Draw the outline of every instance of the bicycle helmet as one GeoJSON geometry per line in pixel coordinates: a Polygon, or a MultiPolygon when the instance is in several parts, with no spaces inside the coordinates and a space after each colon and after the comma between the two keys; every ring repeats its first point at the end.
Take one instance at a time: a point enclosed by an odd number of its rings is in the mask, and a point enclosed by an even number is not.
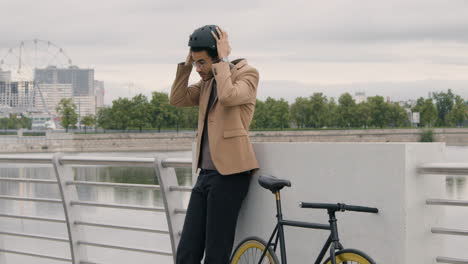
{"type": "Polygon", "coordinates": [[[217,48],[216,41],[212,35],[211,32],[212,30],[219,38],[219,36],[216,30],[217,26],[215,25],[206,25],[204,26],[199,28],[194,31],[190,36],[188,46],[192,48],[208,48],[216,50],[217,48]]]}

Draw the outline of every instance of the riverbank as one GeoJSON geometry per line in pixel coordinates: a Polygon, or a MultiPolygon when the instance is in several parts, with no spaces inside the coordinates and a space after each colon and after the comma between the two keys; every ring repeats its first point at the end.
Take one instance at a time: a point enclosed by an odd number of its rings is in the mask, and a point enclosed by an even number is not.
{"type": "MultiPolygon", "coordinates": [[[[43,136],[26,136],[10,135],[0,136],[0,153],[75,152],[115,152],[138,151],[176,151],[191,150],[196,134],[192,132],[150,133],[120,133],[98,134],[79,134],[50,132],[43,136]]],[[[251,142],[420,142],[422,129],[369,129],[367,130],[318,130],[296,131],[260,131],[250,132],[251,142]]],[[[468,128],[444,128],[442,129],[433,129],[435,142],[444,142],[449,146],[468,146],[468,128]]]]}

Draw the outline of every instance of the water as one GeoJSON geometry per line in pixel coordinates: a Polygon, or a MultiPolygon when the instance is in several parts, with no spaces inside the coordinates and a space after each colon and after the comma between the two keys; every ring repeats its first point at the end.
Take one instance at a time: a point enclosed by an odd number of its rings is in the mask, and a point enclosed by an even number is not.
{"type": "MultiPolygon", "coordinates": [[[[153,250],[171,251],[169,238],[167,234],[146,233],[122,230],[113,230],[94,227],[81,227],[80,231],[86,241],[153,250]]],[[[80,220],[117,225],[126,225],[167,230],[167,223],[164,213],[91,207],[80,207],[80,220]]],[[[151,190],[117,187],[106,187],[84,186],[77,186],[79,200],[87,201],[159,207],[163,206],[160,191],[151,190]]],[[[158,184],[153,168],[109,167],[102,166],[98,167],[74,167],[75,180],[82,181],[149,184],[158,184]]],[[[68,243],[26,238],[4,235],[0,235],[0,248],[15,250],[38,254],[43,254],[70,258],[68,243]]],[[[82,248],[86,251],[87,259],[99,263],[129,263],[137,258],[139,263],[171,263],[171,257],[86,246],[82,248]]],[[[65,224],[6,218],[0,217],[0,231],[5,231],[19,233],[27,233],[66,238],[68,234],[65,224]]],[[[33,216],[52,218],[64,218],[62,204],[57,204],[4,200],[0,200],[0,214],[9,214],[33,216]]],[[[39,184],[3,182],[0,185],[0,195],[60,199],[60,194],[57,184],[39,184]]],[[[0,177],[18,178],[55,179],[52,167],[48,165],[1,165],[0,172],[0,177]]],[[[140,153],[81,153],[77,155],[110,156],[153,157],[158,154],[163,154],[168,157],[191,158],[191,152],[178,152],[156,153],[144,152],[140,153]]],[[[59,261],[29,257],[20,255],[0,253],[0,263],[25,263],[44,264],[65,263],[59,261]]],[[[177,168],[176,172],[179,185],[192,185],[191,169],[177,168]]],[[[182,193],[184,204],[188,203],[189,193],[182,193]]]]}

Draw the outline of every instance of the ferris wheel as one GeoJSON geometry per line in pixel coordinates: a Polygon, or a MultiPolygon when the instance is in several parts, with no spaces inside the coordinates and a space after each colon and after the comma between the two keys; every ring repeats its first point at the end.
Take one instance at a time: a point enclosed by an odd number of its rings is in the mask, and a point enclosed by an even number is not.
{"type": "Polygon", "coordinates": [[[36,39],[21,41],[18,46],[9,49],[0,60],[0,72],[8,73],[11,82],[28,82],[33,84],[33,89],[26,102],[21,105],[19,111],[44,111],[50,114],[49,110],[47,108],[46,102],[41,92],[41,85],[34,80],[35,71],[38,69],[44,69],[48,67],[67,68],[72,66],[72,61],[62,48],[49,41],[36,39]],[[40,100],[44,109],[35,109],[35,102],[40,100]]]}

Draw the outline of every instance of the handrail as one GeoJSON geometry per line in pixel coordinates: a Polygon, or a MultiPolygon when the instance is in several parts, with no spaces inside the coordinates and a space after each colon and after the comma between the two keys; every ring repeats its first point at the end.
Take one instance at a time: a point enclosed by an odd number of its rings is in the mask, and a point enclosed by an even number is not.
{"type": "Polygon", "coordinates": [[[77,225],[91,226],[105,228],[116,229],[127,230],[144,232],[148,232],[164,234],[169,234],[169,231],[165,230],[153,229],[149,228],[145,228],[128,226],[115,225],[103,224],[96,223],[83,221],[75,221],[74,224],[77,225]]]}
{"type": "Polygon", "coordinates": [[[464,259],[460,259],[445,257],[437,257],[436,260],[439,263],[456,264],[468,264],[468,260],[464,259]]]}
{"type": "Polygon", "coordinates": [[[69,181],[65,183],[68,185],[84,185],[88,186],[109,187],[115,187],[134,188],[147,189],[160,190],[160,186],[159,185],[139,184],[134,184],[114,183],[101,182],[75,181],[69,181]]]}
{"type": "Polygon", "coordinates": [[[70,241],[66,238],[55,237],[49,236],[37,235],[22,233],[10,232],[0,231],[0,234],[5,235],[12,236],[25,237],[37,239],[49,240],[61,242],[68,242],[70,241]]]}
{"type": "MultiPolygon", "coordinates": [[[[423,164],[418,167],[417,170],[420,174],[430,174],[434,175],[455,176],[455,175],[462,176],[468,176],[468,163],[426,163],[428,164],[423,164]]],[[[459,200],[441,199],[426,199],[426,205],[458,206],[468,206],[468,201],[459,200]]],[[[468,236],[468,231],[464,230],[436,227],[432,227],[430,231],[434,234],[439,234],[461,236],[468,236]]],[[[440,256],[436,257],[436,263],[461,264],[468,264],[468,260],[445,257],[440,256]]]]}
{"type": "Polygon", "coordinates": [[[172,256],[174,255],[170,252],[156,250],[142,249],[138,248],[126,247],[114,245],[105,244],[88,242],[86,241],[78,241],[77,243],[80,245],[84,245],[91,246],[109,248],[114,249],[131,251],[145,253],[155,254],[160,255],[172,256]]]}
{"type": "Polygon", "coordinates": [[[150,211],[161,212],[165,212],[164,208],[158,207],[154,207],[140,206],[132,205],[116,204],[106,203],[92,202],[76,201],[72,200],[69,205],[89,206],[101,207],[112,208],[122,209],[141,210],[150,211]]]}
{"type": "Polygon", "coordinates": [[[431,205],[439,205],[456,206],[468,206],[468,201],[460,200],[441,199],[428,199],[427,201],[426,199],[426,204],[431,205]]]}
{"type": "Polygon", "coordinates": [[[54,199],[40,198],[36,198],[22,197],[16,196],[0,195],[0,199],[5,200],[9,200],[26,201],[37,202],[56,203],[61,203],[63,202],[59,199],[54,199]]]}
{"type": "Polygon", "coordinates": [[[423,164],[418,167],[418,172],[422,174],[429,174],[450,175],[461,175],[468,176],[468,163],[426,163],[428,164],[423,164]]]}
{"type": "Polygon", "coordinates": [[[23,255],[41,258],[46,258],[75,263],[95,263],[81,258],[86,255],[84,246],[91,246],[170,256],[175,257],[175,250],[177,245],[186,211],[183,206],[179,192],[191,192],[192,186],[178,186],[175,172],[175,168],[191,168],[192,163],[191,159],[179,159],[175,158],[159,159],[144,157],[108,157],[104,156],[90,157],[55,154],[43,154],[39,155],[0,155],[0,164],[38,164],[52,165],[55,172],[56,179],[13,178],[0,178],[0,182],[12,182],[33,184],[58,184],[61,195],[61,199],[42,198],[6,195],[0,195],[0,199],[29,202],[62,203],[65,214],[65,219],[49,218],[45,217],[9,214],[1,213],[0,217],[67,224],[68,238],[63,238],[36,234],[0,231],[2,235],[47,240],[70,243],[71,259],[7,249],[0,248],[0,252],[23,255]],[[78,213],[76,206],[88,206],[158,212],[165,212],[168,222],[169,230],[164,230],[147,227],[109,224],[85,221],[77,219],[78,213]],[[87,226],[167,235],[171,237],[172,252],[157,250],[130,247],[85,241],[76,228],[87,226]],[[155,172],[160,185],[119,183],[84,181],[74,181],[72,166],[107,166],[130,167],[148,167],[155,168],[155,172]],[[134,188],[160,191],[164,201],[164,207],[144,206],[114,203],[106,203],[90,201],[83,201],[78,198],[76,191],[77,185],[84,186],[90,186],[120,188],[134,188]]]}
{"type": "Polygon", "coordinates": [[[32,253],[27,252],[17,251],[5,249],[0,249],[0,252],[23,255],[28,256],[42,258],[50,259],[58,261],[71,262],[72,262],[72,259],[67,258],[59,257],[48,255],[32,253]]]}
{"type": "Polygon", "coordinates": [[[440,234],[453,235],[464,236],[468,236],[468,230],[454,229],[433,227],[432,229],[431,227],[431,232],[435,234],[440,234]]]}

